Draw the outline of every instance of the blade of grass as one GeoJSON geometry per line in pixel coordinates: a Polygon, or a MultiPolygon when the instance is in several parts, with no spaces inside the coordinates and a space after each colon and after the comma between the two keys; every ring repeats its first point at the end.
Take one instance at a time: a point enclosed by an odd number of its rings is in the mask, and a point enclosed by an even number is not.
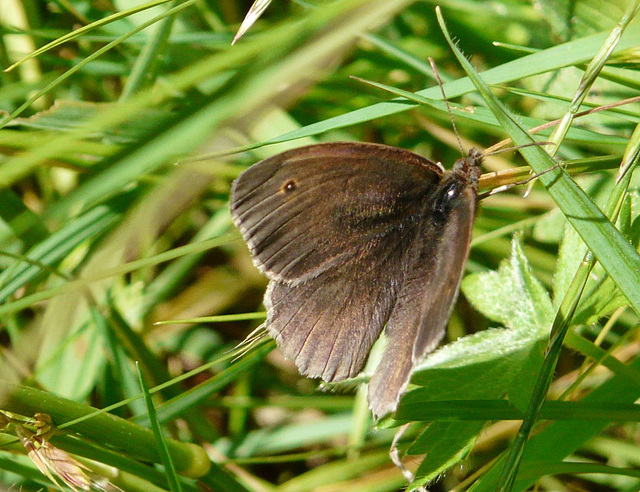
{"type": "MultiPolygon", "coordinates": [[[[156,468],[140,462],[121,452],[114,450],[104,448],[87,441],[66,435],[62,434],[54,437],[52,441],[55,445],[68,452],[115,467],[120,471],[129,473],[139,478],[165,487],[166,481],[163,471],[156,468]]],[[[184,491],[195,492],[199,490],[196,486],[186,486],[184,491]]]]}
{"type": "MultiPolygon", "coordinates": [[[[519,149],[535,173],[540,173],[539,179],[546,188],[558,206],[605,269],[628,299],[636,312],[640,313],[640,256],[619,231],[578,185],[560,168],[551,169],[557,164],[544,150],[536,146],[519,149]]],[[[501,102],[496,99],[483,79],[477,76],[472,66],[457,48],[446,30],[441,14],[438,14],[441,25],[450,44],[462,66],[476,84],[478,90],[516,145],[526,145],[535,141],[501,102]]]]}
{"type": "MultiPolygon", "coordinates": [[[[640,312],[638,289],[640,285],[640,258],[637,253],[607,218],[561,169],[552,176],[540,176],[541,180],[560,208],[636,310],[640,312]]],[[[555,322],[547,353],[522,426],[513,445],[497,490],[512,490],[526,440],[539,412],[551,380],[564,335],[581,294],[592,264],[588,257],[579,272],[562,304],[555,322]]],[[[441,13],[437,11],[438,20],[454,53],[496,116],[503,124],[515,143],[519,145],[534,141],[492,94],[487,86],[475,73],[471,65],[455,46],[447,31],[441,13]]],[[[541,149],[529,148],[520,150],[535,171],[540,173],[545,169],[543,161],[552,162],[541,149]]],[[[558,141],[562,139],[564,131],[555,134],[558,141]]],[[[613,200],[614,213],[618,200],[613,200]]],[[[605,51],[610,54],[612,50],[607,47],[605,51]]]]}
{"type": "MultiPolygon", "coordinates": [[[[76,148],[77,144],[100,130],[111,128],[137,116],[141,109],[159,104],[157,91],[145,90],[125,104],[118,104],[89,120],[75,130],[64,135],[57,134],[40,140],[27,154],[17,156],[3,163],[0,167],[0,188],[26,175],[43,161],[56,155],[68,153],[69,150],[76,148]]],[[[232,67],[236,67],[242,61],[251,58],[261,51],[261,44],[257,42],[235,49],[234,54],[227,51],[208,58],[202,62],[189,67],[183,72],[170,78],[167,85],[174,91],[185,90],[209,76],[232,67]]],[[[127,33],[101,48],[60,77],[67,77],[81,66],[134,34],[127,33]]],[[[7,123],[28,105],[32,99],[39,97],[56,84],[56,79],[10,115],[1,120],[0,126],[7,123]]],[[[177,9],[185,7],[185,3],[135,28],[136,32],[151,25],[159,19],[175,13],[177,9]]],[[[269,35],[264,35],[266,44],[274,44],[269,35]]],[[[178,154],[184,150],[181,144],[177,149],[178,154]]],[[[282,33],[276,33],[275,37],[283,37],[282,33]]],[[[165,150],[165,159],[170,158],[165,150]]],[[[163,94],[165,98],[169,95],[163,94]]]]}
{"type": "MultiPolygon", "coordinates": [[[[521,420],[524,416],[523,410],[519,409],[506,400],[448,400],[427,401],[414,394],[412,399],[416,402],[404,403],[394,417],[398,421],[393,425],[400,425],[405,421],[467,421],[490,420],[521,420]]],[[[540,418],[545,420],[622,421],[636,422],[640,420],[640,409],[638,405],[632,404],[606,404],[594,402],[572,401],[546,401],[542,407],[540,418]]]]}
{"type": "Polygon", "coordinates": [[[532,463],[532,467],[529,472],[524,474],[525,476],[538,477],[544,475],[552,475],[569,474],[573,475],[582,474],[601,474],[619,476],[624,476],[640,478],[640,470],[633,468],[626,468],[604,465],[596,463],[562,462],[562,463],[543,461],[541,462],[532,463]]]}
{"type": "Polygon", "coordinates": [[[234,321],[255,320],[262,320],[266,319],[267,313],[265,312],[252,312],[250,313],[243,313],[224,315],[207,316],[194,318],[159,321],[154,323],[154,325],[186,324],[207,323],[213,323],[234,321]]]}
{"type": "MultiPolygon", "coordinates": [[[[187,409],[203,401],[239,377],[246,373],[248,369],[252,367],[262,360],[266,355],[274,349],[275,345],[275,341],[271,339],[265,339],[249,353],[244,355],[236,362],[213,377],[189,389],[177,397],[167,401],[158,407],[158,416],[161,422],[166,422],[175,418],[187,409]]],[[[142,425],[148,425],[148,417],[145,415],[134,417],[134,420],[142,425]]]]}
{"type": "Polygon", "coordinates": [[[172,0],[156,0],[125,10],[117,12],[85,26],[83,26],[57,38],[53,41],[27,55],[4,70],[5,73],[10,72],[23,63],[67,42],[77,38],[93,30],[108,24],[162,4],[170,2],[172,0]]]}
{"type": "MultiPolygon", "coordinates": [[[[595,263],[594,252],[589,251],[585,256],[560,306],[552,327],[545,358],[524,419],[509,452],[501,477],[496,490],[503,492],[510,492],[513,488],[526,442],[535,423],[538,419],[557,364],[566,334],[583,293],[589,275],[595,263]]],[[[588,66],[568,110],[548,140],[556,144],[550,148],[551,155],[555,155],[584,99],[618,43],[624,31],[638,11],[638,0],[627,11],[600,48],[588,66]]],[[[622,198],[628,186],[631,173],[627,173],[625,182],[619,183],[610,197],[605,211],[614,223],[622,204],[622,198]]]]}
{"type": "Polygon", "coordinates": [[[0,306],[0,316],[18,312],[34,304],[54,297],[69,291],[83,289],[93,282],[106,278],[131,272],[135,270],[174,259],[189,254],[196,253],[220,246],[239,239],[238,233],[231,233],[198,243],[179,247],[163,253],[110,268],[88,277],[71,281],[66,284],[41,291],[21,298],[15,301],[0,306]]]}
{"type": "Polygon", "coordinates": [[[46,226],[38,217],[35,213],[26,207],[12,189],[2,189],[0,192],[0,203],[2,203],[2,207],[0,211],[0,219],[7,225],[9,230],[3,230],[0,234],[0,247],[4,247],[8,239],[12,235],[21,240],[26,248],[30,248],[35,246],[49,236],[49,232],[46,226]],[[19,223],[19,217],[26,217],[31,226],[25,229],[19,223]]]}
{"type": "MultiPolygon", "coordinates": [[[[607,37],[606,33],[599,33],[556,46],[501,65],[483,72],[483,80],[489,84],[501,84],[543,73],[551,72],[572,65],[588,62],[607,37]]],[[[418,104],[396,99],[391,101],[380,103],[318,122],[268,140],[260,145],[278,143],[319,134],[331,130],[355,125],[364,122],[412,109],[418,104]]],[[[443,83],[443,87],[449,99],[458,97],[472,91],[475,87],[469,77],[443,83]]],[[[640,29],[626,32],[613,53],[636,47],[640,42],[640,29]]],[[[415,93],[433,100],[442,100],[439,87],[432,87],[415,93]]]]}
{"type": "MultiPolygon", "coordinates": [[[[97,412],[94,408],[35,389],[0,380],[0,395],[2,395],[2,409],[22,415],[33,415],[40,412],[49,414],[57,425],[91,414],[91,418],[75,424],[73,430],[99,442],[106,443],[142,460],[160,461],[155,445],[155,440],[151,431],[133,423],[107,413],[97,412]]],[[[200,476],[208,471],[210,462],[204,450],[193,444],[171,440],[167,442],[179,473],[189,476],[200,476]]]]}
{"type": "MultiPolygon", "coordinates": [[[[543,471],[530,468],[530,464],[535,467],[536,462],[554,460],[559,463],[570,454],[610,425],[607,421],[568,420],[554,422],[542,429],[528,441],[524,454],[522,471],[518,476],[514,488],[518,490],[529,490],[537,478],[544,475],[543,471]]],[[[625,375],[615,375],[583,398],[581,402],[634,403],[640,396],[640,388],[629,384],[629,378],[625,375]]],[[[495,491],[502,469],[503,459],[498,459],[489,470],[485,472],[483,476],[477,480],[469,490],[475,492],[486,492],[495,491]]],[[[640,371],[640,359],[636,359],[629,364],[631,370],[640,371]]]]}
{"type": "Polygon", "coordinates": [[[159,456],[162,463],[165,469],[165,473],[167,477],[171,492],[182,492],[182,488],[178,479],[175,467],[168,448],[166,440],[162,431],[156,410],[147,386],[145,383],[143,376],[138,364],[136,364],[139,382],[143,393],[148,415],[153,433],[155,437],[159,456]]]}
{"type": "MultiPolygon", "coordinates": [[[[413,93],[387,85],[376,82],[363,79],[356,77],[352,77],[353,79],[391,93],[422,105],[428,106],[441,112],[447,114],[450,110],[458,121],[465,119],[471,121],[500,128],[500,123],[490,111],[483,107],[477,107],[472,111],[466,109],[460,109],[454,106],[447,107],[444,101],[439,100],[429,99],[417,93],[413,93]]],[[[615,137],[599,134],[587,129],[574,128],[569,130],[568,136],[572,141],[588,143],[590,146],[596,143],[609,144],[626,144],[627,140],[625,138],[615,137]]],[[[527,127],[534,128],[544,123],[542,119],[520,116],[520,123],[527,127]]],[[[549,131],[544,131],[539,133],[543,135],[550,133],[549,131]]]]}
{"type": "MultiPolygon", "coordinates": [[[[37,91],[32,95],[20,106],[5,117],[0,120],[0,128],[4,127],[12,120],[19,115],[41,97],[55,88],[72,75],[80,70],[89,63],[123,42],[135,34],[160,21],[166,18],[170,18],[175,14],[188,7],[197,0],[187,0],[187,1],[170,9],[163,13],[143,23],[130,31],[108,43],[83,59],[77,64],[55,79],[40,90],[37,91]]],[[[25,62],[24,58],[21,62],[25,62]]]]}
{"type": "Polygon", "coordinates": [[[246,15],[241,24],[231,43],[232,45],[236,43],[250,28],[259,18],[266,9],[271,2],[271,0],[256,0],[252,5],[246,15]]]}
{"type": "MultiPolygon", "coordinates": [[[[121,217],[123,201],[120,196],[117,204],[109,203],[94,208],[59,230],[43,241],[26,254],[26,258],[32,261],[17,262],[12,268],[6,269],[0,276],[0,303],[5,302],[10,295],[40,274],[44,273],[38,263],[49,267],[54,266],[80,244],[88,240],[95,240],[116,224],[121,217]]],[[[125,200],[125,206],[131,200],[125,200]]]]}
{"type": "MultiPolygon", "coordinates": [[[[172,15],[163,18],[139,55],[133,67],[121,94],[119,100],[124,101],[128,99],[131,95],[136,93],[145,85],[152,85],[156,75],[155,70],[157,59],[166,45],[176,16],[172,15]]],[[[178,2],[174,0],[169,7],[169,10],[178,6],[178,2]]]]}

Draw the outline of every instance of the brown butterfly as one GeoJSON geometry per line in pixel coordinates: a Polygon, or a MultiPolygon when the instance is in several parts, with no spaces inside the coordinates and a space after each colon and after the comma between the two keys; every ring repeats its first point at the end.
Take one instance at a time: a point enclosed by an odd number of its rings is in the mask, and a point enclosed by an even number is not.
{"type": "Polygon", "coordinates": [[[314,145],[287,151],[253,165],[238,177],[231,190],[231,215],[252,253],[255,265],[270,279],[264,301],[267,311],[266,329],[274,337],[285,357],[293,360],[302,374],[329,382],[354,377],[363,369],[372,346],[384,328],[389,343],[369,383],[368,401],[376,418],[395,410],[415,365],[440,342],[458,292],[468,252],[476,208],[482,154],[476,149],[457,161],[449,172],[440,165],[408,151],[383,145],[345,142],[314,145]]]}

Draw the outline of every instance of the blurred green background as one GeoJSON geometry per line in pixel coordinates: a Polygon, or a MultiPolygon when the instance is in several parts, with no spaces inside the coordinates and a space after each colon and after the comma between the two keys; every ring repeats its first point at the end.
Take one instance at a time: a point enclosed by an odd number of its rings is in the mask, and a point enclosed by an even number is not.
{"type": "MultiPolygon", "coordinates": [[[[426,57],[435,59],[465,148],[487,148],[510,134],[464,74],[438,26],[434,7],[438,5],[458,46],[524,127],[532,128],[564,116],[576,94],[586,96],[580,112],[638,96],[640,25],[632,20],[587,86],[579,86],[588,65],[622,17],[638,6],[631,1],[402,1],[398,0],[272,1],[258,22],[232,46],[231,41],[252,3],[221,0],[154,1],[1,0],[0,7],[0,66],[0,107],[0,410],[7,412],[0,435],[0,487],[34,491],[53,486],[27,456],[16,436],[25,431],[43,461],[55,462],[54,449],[66,450],[92,470],[84,481],[95,488],[105,476],[122,490],[389,491],[404,489],[408,482],[387,454],[399,423],[410,423],[397,445],[406,466],[416,474],[411,489],[436,480],[431,490],[494,490],[508,449],[536,383],[552,321],[587,250],[582,235],[598,258],[574,312],[549,395],[557,406],[545,406],[513,490],[638,490],[640,484],[639,414],[631,404],[640,396],[637,302],[628,297],[638,283],[637,256],[619,250],[605,225],[595,233],[596,249],[579,226],[577,235],[562,213],[575,203],[536,184],[527,195],[518,189],[483,200],[477,218],[467,276],[448,329],[449,345],[425,361],[412,380],[416,388],[403,399],[398,416],[377,426],[369,416],[361,379],[322,392],[316,381],[304,379],[267,339],[239,351],[233,350],[263,319],[262,297],[266,284],[229,219],[229,184],[245,167],[282,150],[320,141],[367,141],[399,146],[450,166],[460,153],[449,116],[426,57]],[[34,438],[32,416],[47,413],[60,430],[52,437],[34,438]],[[351,76],[385,85],[384,91],[351,76]],[[152,392],[145,404],[142,386],[152,392]]],[[[633,101],[577,118],[566,135],[556,140],[551,128],[538,132],[540,140],[554,139],[556,155],[583,190],[586,202],[609,212],[607,203],[620,191],[613,223],[635,249],[639,236],[637,182],[616,183],[617,168],[637,158],[639,103],[633,101]]],[[[515,178],[506,170],[527,165],[517,152],[487,156],[483,190],[528,176],[524,169],[515,178]]],[[[601,226],[591,207],[580,220],[601,226]]]]}

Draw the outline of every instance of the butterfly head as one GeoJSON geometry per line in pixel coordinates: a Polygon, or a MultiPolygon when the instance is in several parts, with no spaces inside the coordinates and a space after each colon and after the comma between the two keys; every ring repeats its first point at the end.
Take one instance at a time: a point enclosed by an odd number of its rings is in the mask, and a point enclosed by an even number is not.
{"type": "Polygon", "coordinates": [[[479,149],[471,148],[467,156],[462,157],[455,162],[451,172],[456,178],[468,186],[471,186],[477,189],[477,183],[481,173],[480,167],[483,159],[483,154],[479,149]]]}

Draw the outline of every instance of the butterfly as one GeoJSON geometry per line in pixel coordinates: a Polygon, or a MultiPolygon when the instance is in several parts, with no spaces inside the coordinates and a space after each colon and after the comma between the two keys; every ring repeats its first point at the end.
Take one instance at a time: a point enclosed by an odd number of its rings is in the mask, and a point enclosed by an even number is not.
{"type": "Polygon", "coordinates": [[[368,403],[376,419],[395,410],[409,382],[412,370],[441,340],[458,293],[468,253],[477,204],[478,183],[482,152],[472,149],[468,155],[457,160],[451,170],[407,150],[377,144],[340,142],[312,145],[284,152],[252,165],[233,182],[230,202],[231,216],[247,244],[256,266],[270,279],[263,302],[267,310],[266,330],[276,341],[285,358],[292,359],[302,375],[331,382],[354,377],[362,371],[371,348],[384,329],[388,344],[368,384],[368,403]]]}

